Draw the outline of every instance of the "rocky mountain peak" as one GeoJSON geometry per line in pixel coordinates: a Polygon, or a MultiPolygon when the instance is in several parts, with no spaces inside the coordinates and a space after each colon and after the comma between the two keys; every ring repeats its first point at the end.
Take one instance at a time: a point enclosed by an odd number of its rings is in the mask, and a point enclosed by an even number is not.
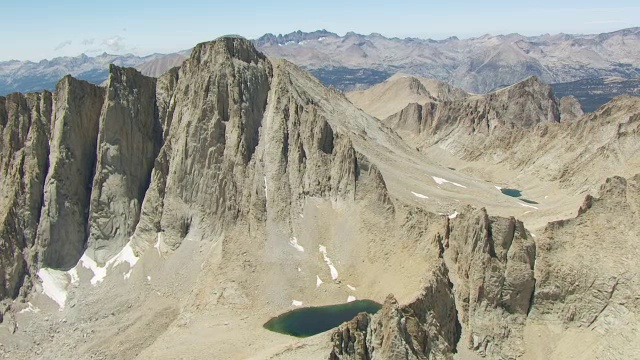
{"type": "Polygon", "coordinates": [[[272,46],[283,45],[289,42],[296,42],[296,43],[307,40],[317,40],[328,37],[338,37],[338,35],[323,29],[310,32],[304,32],[300,30],[286,34],[281,34],[275,35],[271,33],[266,34],[254,41],[257,46],[272,46]]]}
{"type": "Polygon", "coordinates": [[[555,95],[553,93],[552,87],[536,76],[530,76],[514,84],[497,90],[487,95],[495,94],[508,97],[509,98],[520,98],[524,96],[529,96],[537,98],[542,97],[551,99],[555,99],[555,95]]]}
{"type": "Polygon", "coordinates": [[[265,55],[256,50],[252,42],[240,36],[224,36],[212,41],[198,44],[193,50],[191,55],[191,59],[200,62],[212,61],[215,62],[223,62],[230,59],[234,59],[249,63],[257,63],[266,59],[265,55]]]}

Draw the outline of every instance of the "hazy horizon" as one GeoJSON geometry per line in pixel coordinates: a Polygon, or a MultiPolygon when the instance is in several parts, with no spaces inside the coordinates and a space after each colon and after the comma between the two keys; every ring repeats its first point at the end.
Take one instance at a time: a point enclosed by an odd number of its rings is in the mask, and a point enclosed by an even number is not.
{"type": "Polygon", "coordinates": [[[527,36],[562,33],[575,34],[591,34],[607,32],[638,26],[637,20],[640,16],[640,7],[629,0],[603,6],[597,1],[568,1],[561,5],[547,0],[539,1],[535,7],[504,1],[483,4],[464,0],[454,4],[431,4],[411,1],[389,2],[360,0],[347,3],[332,0],[312,4],[289,1],[268,4],[254,0],[245,1],[242,7],[235,4],[200,4],[192,0],[185,0],[178,4],[164,0],[153,1],[143,0],[132,3],[121,0],[114,0],[109,3],[87,3],[80,0],[67,1],[52,8],[34,0],[17,2],[3,6],[4,15],[0,28],[4,36],[0,38],[0,61],[15,60],[37,61],[63,56],[77,56],[83,53],[94,56],[104,52],[120,55],[130,53],[141,57],[155,53],[169,53],[187,49],[200,42],[211,40],[226,34],[236,34],[253,39],[268,33],[284,34],[299,30],[307,32],[323,29],[342,35],[350,31],[362,34],[379,33],[388,37],[411,37],[440,40],[453,36],[461,38],[516,33],[527,36]]]}

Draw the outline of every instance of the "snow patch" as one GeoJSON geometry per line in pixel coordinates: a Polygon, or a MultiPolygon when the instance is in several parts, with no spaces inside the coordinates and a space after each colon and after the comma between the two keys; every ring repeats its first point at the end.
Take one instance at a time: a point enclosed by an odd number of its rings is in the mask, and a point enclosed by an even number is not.
{"type": "Polygon", "coordinates": [[[319,250],[323,255],[324,260],[330,270],[331,276],[333,280],[337,280],[338,276],[338,272],[337,270],[328,256],[327,253],[326,247],[322,245],[319,245],[319,250]]]}
{"type": "Polygon", "coordinates": [[[128,272],[124,273],[123,272],[123,276],[124,280],[125,280],[129,279],[133,270],[132,267],[128,272]]]}
{"type": "Polygon", "coordinates": [[[433,176],[432,177],[433,179],[437,184],[442,185],[446,183],[449,183],[455,186],[463,188],[467,188],[467,187],[458,183],[450,181],[446,179],[433,176]]]}
{"type": "Polygon", "coordinates": [[[129,241],[122,250],[111,259],[107,261],[105,267],[114,267],[126,262],[132,267],[136,264],[139,259],[135,254],[131,245],[131,241],[129,241]]]}
{"type": "Polygon", "coordinates": [[[107,271],[106,267],[102,267],[98,266],[96,262],[92,259],[85,253],[81,258],[80,261],[81,266],[92,271],[94,275],[90,281],[91,284],[95,286],[98,283],[103,281],[106,275],[107,271]]]}
{"type": "Polygon", "coordinates": [[[296,237],[291,237],[289,241],[289,245],[290,245],[298,251],[303,252],[304,252],[304,247],[298,244],[298,241],[296,237]]]}
{"type": "Polygon", "coordinates": [[[159,257],[160,255],[161,257],[161,252],[160,248],[161,244],[161,234],[159,231],[157,234],[157,240],[154,246],[155,249],[157,249],[159,257]]]}
{"type": "Polygon", "coordinates": [[[292,306],[294,306],[298,307],[303,305],[303,302],[302,301],[294,300],[292,302],[292,306]]]}
{"type": "Polygon", "coordinates": [[[63,310],[67,296],[67,288],[69,281],[66,272],[48,268],[42,268],[37,271],[37,276],[41,279],[43,288],[43,293],[53,300],[58,304],[61,311],[63,310]]]}
{"type": "Polygon", "coordinates": [[[498,186],[494,186],[496,189],[500,191],[501,189],[502,191],[502,188],[498,186]]]}
{"type": "MultiPolygon", "coordinates": [[[[96,262],[96,261],[89,257],[86,253],[82,255],[79,264],[83,267],[92,271],[94,275],[90,281],[94,286],[103,281],[107,274],[107,269],[110,267],[114,267],[126,262],[132,269],[139,259],[134,253],[131,244],[130,240],[121,251],[112,258],[106,262],[105,267],[100,267],[96,262]]],[[[125,274],[125,279],[129,278],[125,274]]]]}
{"type": "Polygon", "coordinates": [[[454,219],[460,214],[456,211],[453,211],[455,212],[449,215],[448,216],[449,219],[454,219]]]}
{"type": "Polygon", "coordinates": [[[75,267],[67,271],[68,276],[69,274],[70,279],[70,283],[75,285],[76,284],[79,282],[79,276],[77,272],[77,268],[75,267]]]}
{"type": "Polygon", "coordinates": [[[36,313],[40,312],[40,309],[34,306],[29,301],[28,303],[28,307],[19,311],[18,313],[20,314],[29,312],[36,313]]]}
{"type": "Polygon", "coordinates": [[[347,285],[347,286],[350,290],[355,291],[356,291],[356,288],[348,284],[347,285]]]}
{"type": "Polygon", "coordinates": [[[356,297],[354,296],[348,296],[347,302],[352,302],[356,300],[356,297]]]}
{"type": "Polygon", "coordinates": [[[301,268],[299,267],[297,268],[298,272],[301,272],[301,268]]]}
{"type": "Polygon", "coordinates": [[[299,217],[304,218],[304,215],[302,214],[299,215],[301,216],[299,217]]]}
{"type": "Polygon", "coordinates": [[[519,202],[520,205],[526,207],[532,208],[538,210],[538,208],[534,206],[522,203],[519,202]]]}
{"type": "Polygon", "coordinates": [[[267,197],[268,193],[267,183],[267,179],[265,175],[263,178],[264,178],[264,183],[265,197],[267,197]]]}
{"type": "Polygon", "coordinates": [[[412,191],[411,193],[415,196],[419,198],[426,199],[430,198],[429,197],[422,194],[417,193],[412,191]]]}
{"type": "Polygon", "coordinates": [[[151,276],[147,276],[147,281],[151,282],[149,281],[151,281],[151,276]]]}
{"type": "Polygon", "coordinates": [[[318,288],[323,282],[319,277],[317,274],[316,287],[318,288]]]}

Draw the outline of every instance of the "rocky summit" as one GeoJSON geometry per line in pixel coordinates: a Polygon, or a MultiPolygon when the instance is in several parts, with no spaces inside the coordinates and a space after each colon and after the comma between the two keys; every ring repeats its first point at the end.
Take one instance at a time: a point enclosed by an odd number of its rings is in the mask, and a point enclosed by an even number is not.
{"type": "MultiPolygon", "coordinates": [[[[370,89],[346,94],[328,87],[289,61],[267,57],[244,38],[229,36],[196,45],[185,62],[155,79],[130,68],[110,66],[108,79],[102,87],[65,75],[53,91],[0,96],[0,300],[0,354],[10,359],[198,359],[567,359],[633,358],[638,352],[638,284],[635,267],[640,216],[638,211],[640,99],[621,96],[586,115],[575,98],[557,99],[551,87],[535,76],[485,95],[472,94],[439,81],[399,74],[370,89]],[[376,314],[363,313],[329,331],[301,339],[265,329],[262,324],[292,309],[345,303],[355,300],[374,300],[383,306],[376,314]]],[[[302,33],[287,38],[271,36],[263,44],[311,40],[302,33]]],[[[331,35],[320,32],[312,35],[314,42],[331,35]]]]}

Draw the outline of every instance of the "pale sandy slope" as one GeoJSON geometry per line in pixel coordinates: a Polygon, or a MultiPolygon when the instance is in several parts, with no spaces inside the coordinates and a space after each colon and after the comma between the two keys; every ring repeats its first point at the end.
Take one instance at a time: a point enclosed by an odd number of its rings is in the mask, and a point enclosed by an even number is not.
{"type": "Polygon", "coordinates": [[[408,104],[413,103],[424,104],[430,102],[435,102],[462,98],[468,96],[464,91],[453,87],[444,82],[433,79],[416,77],[400,73],[398,73],[383,82],[365,90],[351,92],[347,93],[347,98],[355,105],[359,108],[364,110],[369,114],[378,118],[383,119],[398,112],[408,104]]]}

